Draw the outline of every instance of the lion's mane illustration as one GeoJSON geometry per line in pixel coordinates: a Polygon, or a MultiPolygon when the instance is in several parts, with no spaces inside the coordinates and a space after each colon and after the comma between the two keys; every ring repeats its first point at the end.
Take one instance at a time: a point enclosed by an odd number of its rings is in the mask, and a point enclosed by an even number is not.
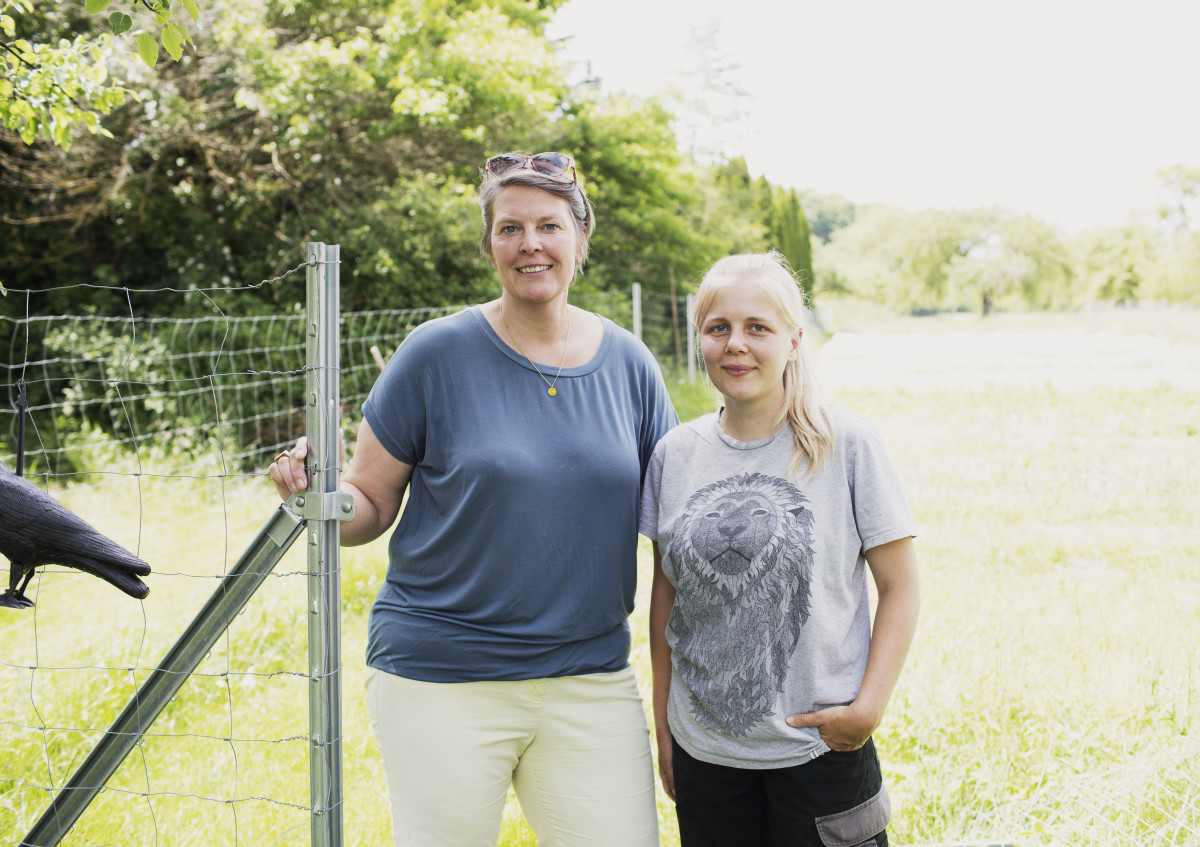
{"type": "Polygon", "coordinates": [[[670,625],[676,637],[677,668],[691,691],[691,710],[699,723],[731,736],[744,735],[770,712],[784,681],[788,662],[809,614],[813,560],[812,534],[813,516],[801,491],[781,479],[749,472],[714,483],[694,493],[672,530],[671,540],[665,553],[678,563],[678,591],[670,625]]]}

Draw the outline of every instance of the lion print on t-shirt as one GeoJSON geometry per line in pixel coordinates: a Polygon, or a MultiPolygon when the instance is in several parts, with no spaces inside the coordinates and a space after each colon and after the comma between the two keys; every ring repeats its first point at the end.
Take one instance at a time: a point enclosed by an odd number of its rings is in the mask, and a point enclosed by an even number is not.
{"type": "Polygon", "coordinates": [[[677,563],[677,594],[669,625],[674,635],[675,666],[690,692],[690,709],[698,723],[731,736],[742,736],[771,712],[809,612],[813,559],[813,516],[801,491],[784,480],[758,473],[746,473],[713,483],[694,493],[674,526],[665,555],[677,563]]]}

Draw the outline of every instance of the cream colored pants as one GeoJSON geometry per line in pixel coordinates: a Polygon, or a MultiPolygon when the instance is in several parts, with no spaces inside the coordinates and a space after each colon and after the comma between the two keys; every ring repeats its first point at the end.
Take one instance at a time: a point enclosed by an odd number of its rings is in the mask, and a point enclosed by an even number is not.
{"type": "Polygon", "coordinates": [[[510,783],[541,847],[609,845],[624,847],[657,847],[659,841],[648,728],[632,667],[619,672],[523,681],[432,683],[411,680],[368,668],[367,693],[370,716],[382,752],[397,847],[495,847],[510,783]]]}

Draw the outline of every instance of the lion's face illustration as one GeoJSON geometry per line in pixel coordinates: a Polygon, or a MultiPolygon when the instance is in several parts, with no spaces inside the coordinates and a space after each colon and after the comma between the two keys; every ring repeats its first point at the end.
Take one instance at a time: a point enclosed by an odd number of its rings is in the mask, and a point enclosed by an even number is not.
{"type": "Polygon", "coordinates": [[[741,490],[721,494],[709,505],[701,518],[693,523],[692,550],[695,555],[708,561],[714,569],[728,576],[748,575],[756,560],[763,563],[776,555],[774,549],[783,538],[777,531],[781,524],[781,516],[774,502],[756,492],[741,490]]]}
{"type": "Polygon", "coordinates": [[[675,638],[676,666],[691,690],[693,711],[699,721],[729,734],[743,734],[770,712],[809,612],[813,554],[811,533],[813,518],[801,491],[781,479],[761,474],[743,474],[709,485],[694,494],[672,529],[672,538],[663,553],[677,564],[677,596],[670,623],[675,638]]]}

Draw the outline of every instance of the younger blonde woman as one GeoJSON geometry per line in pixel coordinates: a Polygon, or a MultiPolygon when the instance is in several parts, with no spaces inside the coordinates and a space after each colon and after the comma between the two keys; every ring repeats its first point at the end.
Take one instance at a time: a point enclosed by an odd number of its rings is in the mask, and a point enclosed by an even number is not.
{"type": "Polygon", "coordinates": [[[898,476],[876,429],[853,414],[828,407],[817,397],[803,335],[804,297],[779,253],[728,256],[712,266],[697,291],[694,319],[708,376],[724,398],[721,410],[670,431],[657,445],[647,473],[639,529],[654,540],[655,570],[650,613],[654,702],[660,774],[666,793],[675,800],[683,847],[785,845],[886,847],[890,807],[871,735],[882,719],[915,630],[919,601],[913,523],[898,476]],[[869,570],[878,590],[878,605],[872,629],[866,575],[869,570]]]}

